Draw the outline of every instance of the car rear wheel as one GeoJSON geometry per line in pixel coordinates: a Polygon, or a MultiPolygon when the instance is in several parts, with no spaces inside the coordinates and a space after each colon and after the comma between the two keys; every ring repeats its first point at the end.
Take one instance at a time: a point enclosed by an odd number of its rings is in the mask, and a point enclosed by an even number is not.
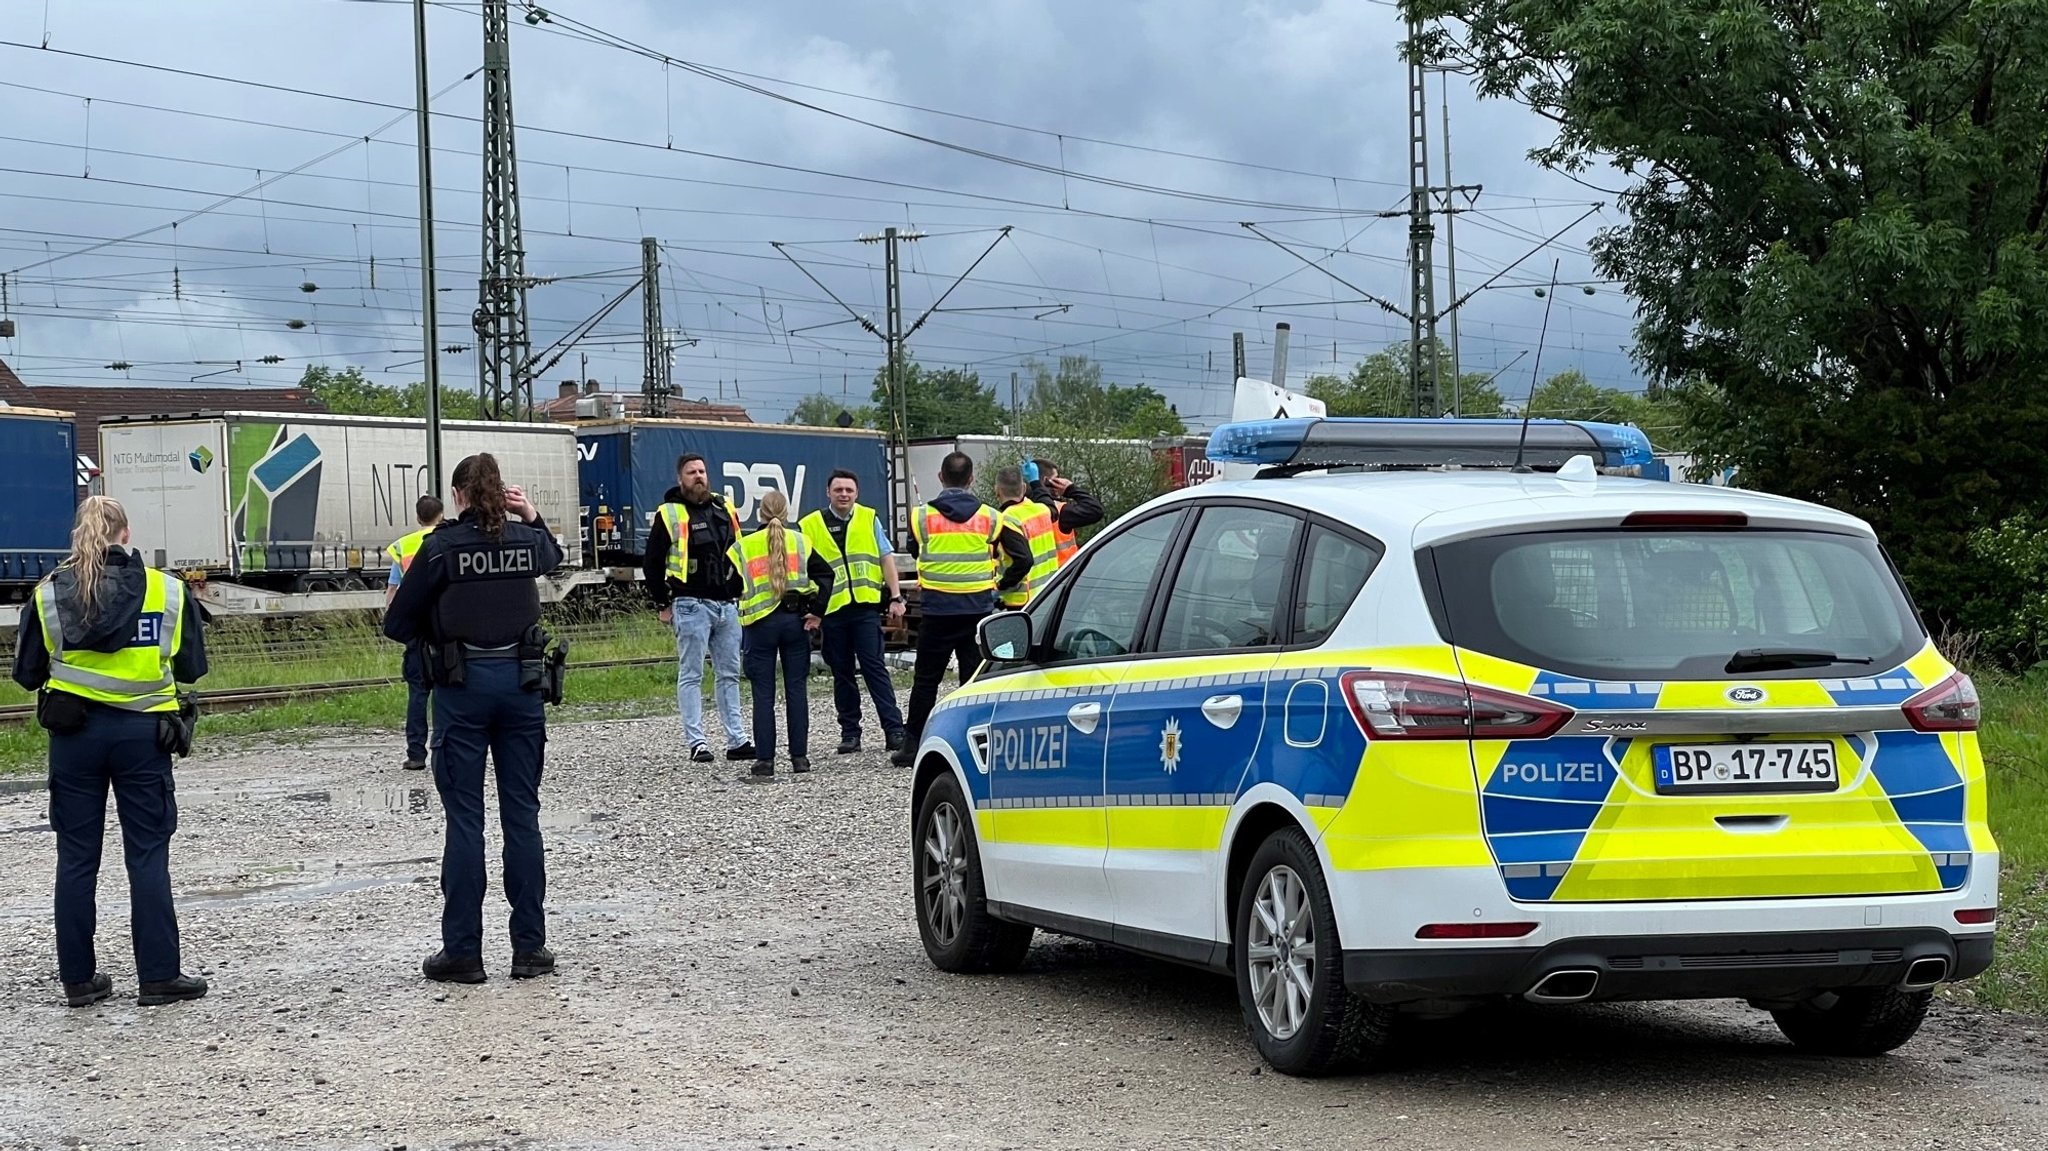
{"type": "Polygon", "coordinates": [[[955,779],[949,774],[935,780],[920,802],[913,838],[913,892],[922,942],[931,961],[942,970],[957,973],[1006,972],[1018,969],[1030,947],[1034,928],[996,919],[988,910],[972,814],[955,779]]]}
{"type": "Polygon", "coordinates": [[[1909,1041],[1919,1030],[1932,998],[1931,991],[1906,992],[1895,988],[1858,988],[1824,993],[1796,1007],[1772,1012],[1780,1031],[1796,1045],[1819,1054],[1853,1057],[1871,1057],[1888,1053],[1909,1041]]]}
{"type": "Polygon", "coordinates": [[[1268,837],[1254,855],[1240,891],[1235,918],[1233,960],[1241,1004],[1252,1038],[1263,1058],[1278,1071],[1291,1075],[1316,1076],[1380,1063],[1391,1044],[1394,1011],[1351,994],[1344,985],[1342,950],[1321,865],[1305,833],[1288,827],[1268,837]]]}

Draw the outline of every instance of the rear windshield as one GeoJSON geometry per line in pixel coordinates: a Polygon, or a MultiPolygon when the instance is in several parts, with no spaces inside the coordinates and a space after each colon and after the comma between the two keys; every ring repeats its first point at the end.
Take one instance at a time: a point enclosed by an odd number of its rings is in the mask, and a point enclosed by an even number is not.
{"type": "Polygon", "coordinates": [[[1566,674],[1595,679],[1849,678],[1891,670],[1923,646],[1925,635],[1877,544],[1867,538],[1813,531],[1658,530],[1516,534],[1463,541],[1434,548],[1450,641],[1469,649],[1566,674]]]}

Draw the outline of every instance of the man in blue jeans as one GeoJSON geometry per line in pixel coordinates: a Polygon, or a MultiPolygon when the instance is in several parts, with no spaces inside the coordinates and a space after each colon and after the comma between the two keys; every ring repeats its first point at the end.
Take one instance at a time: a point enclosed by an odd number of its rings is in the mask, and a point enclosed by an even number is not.
{"type": "Polygon", "coordinates": [[[678,704],[684,738],[694,762],[714,761],[703,723],[702,677],[707,652],[713,669],[716,699],[729,761],[752,761],[757,755],[740,708],[741,632],[737,606],[742,580],[726,554],[741,534],[736,514],[722,494],[711,490],[706,460],[696,453],[685,453],[677,462],[677,485],[667,493],[650,526],[643,558],[643,577],[663,623],[672,625],[678,646],[678,704]]]}

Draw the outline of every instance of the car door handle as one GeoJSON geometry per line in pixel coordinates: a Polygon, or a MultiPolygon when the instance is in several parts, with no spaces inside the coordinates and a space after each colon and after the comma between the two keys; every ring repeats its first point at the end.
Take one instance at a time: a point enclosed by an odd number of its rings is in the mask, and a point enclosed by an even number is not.
{"type": "Polygon", "coordinates": [[[1243,712],[1243,698],[1239,695],[1219,695],[1208,698],[1203,704],[1201,710],[1206,719],[1219,728],[1227,730],[1233,726],[1243,712]]]}
{"type": "Polygon", "coordinates": [[[1078,704],[1070,708],[1067,714],[1070,723],[1084,734],[1092,734],[1099,724],[1102,710],[1100,703],[1091,702],[1078,704]]]}

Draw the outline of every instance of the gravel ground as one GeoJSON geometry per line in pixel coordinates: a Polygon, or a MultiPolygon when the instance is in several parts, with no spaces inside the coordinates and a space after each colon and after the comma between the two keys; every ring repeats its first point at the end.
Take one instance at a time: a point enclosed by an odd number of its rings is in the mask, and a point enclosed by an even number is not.
{"type": "MultiPolygon", "coordinates": [[[[1494,1011],[1412,1028],[1413,1065],[1378,1077],[1309,1082],[1262,1072],[1226,980],[1043,934],[1023,974],[984,978],[945,977],[925,961],[909,912],[905,774],[880,754],[832,757],[829,702],[812,713],[826,717],[814,776],[743,784],[731,764],[685,764],[669,720],[556,727],[545,784],[551,941],[563,964],[556,978],[512,983],[502,935],[486,954],[493,978],[479,987],[437,987],[418,976],[418,961],[437,945],[439,813],[428,777],[395,770],[397,742],[375,733],[342,733],[287,747],[207,752],[179,766],[182,829],[172,851],[187,963],[214,983],[204,1002],[137,1009],[117,841],[102,885],[101,960],[121,994],[93,1010],[61,1006],[47,905],[53,848],[39,791],[0,795],[0,1147],[305,1148],[999,1147],[1334,1146],[1409,1148],[2048,1148],[2046,1021],[1943,1007],[1909,1048],[1879,1061],[1822,1060],[1795,1054],[1762,1016],[1734,1004],[1494,1011]]],[[[487,938],[503,929],[496,885],[487,902],[487,938]]]]}

